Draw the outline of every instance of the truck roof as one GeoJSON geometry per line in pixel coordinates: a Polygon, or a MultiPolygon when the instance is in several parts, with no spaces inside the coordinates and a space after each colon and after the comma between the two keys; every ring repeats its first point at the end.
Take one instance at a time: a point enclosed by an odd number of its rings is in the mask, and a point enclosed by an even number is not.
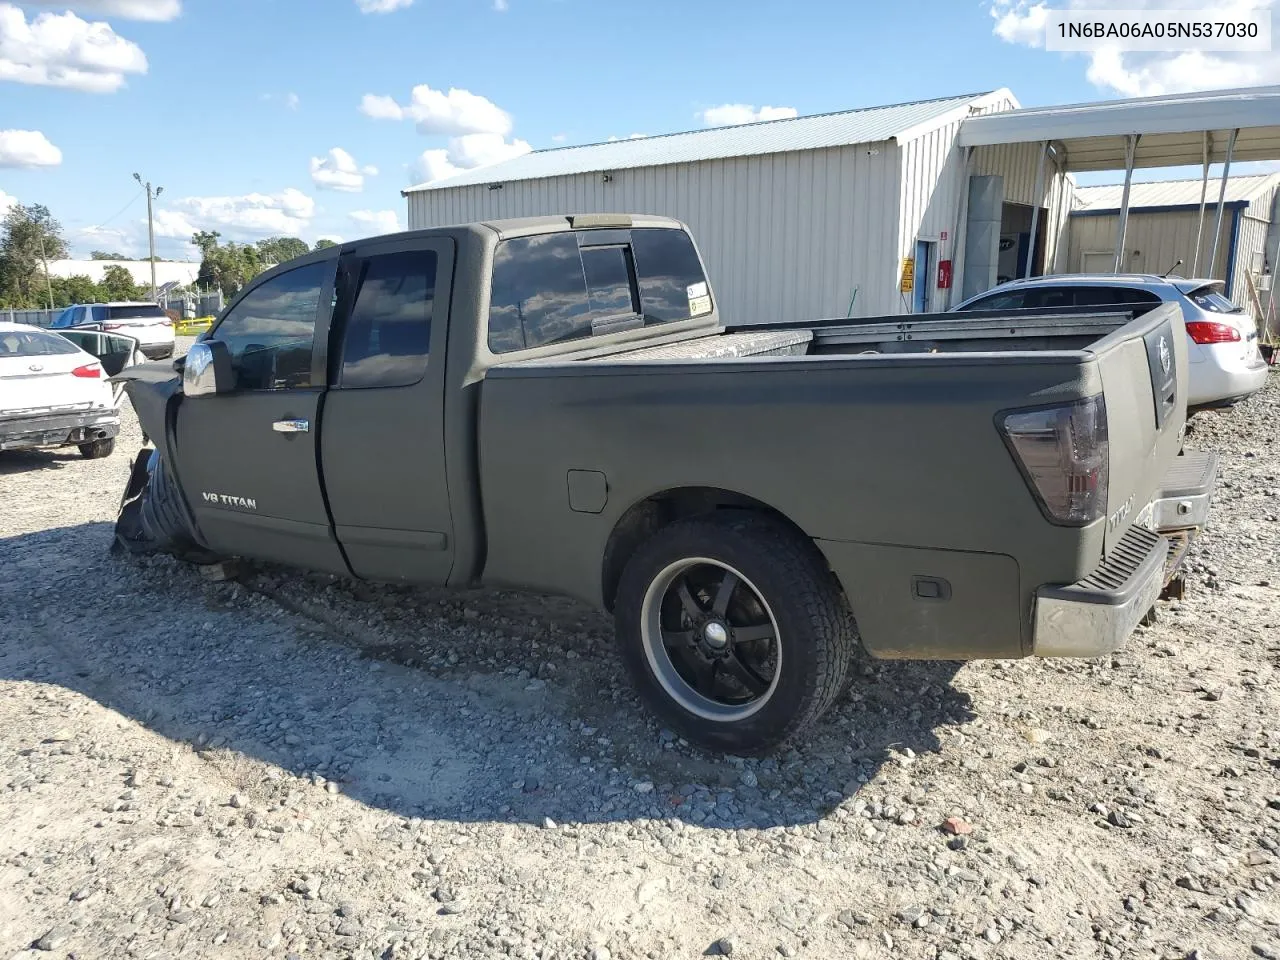
{"type": "MultiPolygon", "coordinates": [[[[583,213],[565,215],[516,218],[483,221],[475,226],[482,226],[495,232],[502,238],[586,228],[615,228],[638,227],[681,228],[682,224],[675,219],[654,215],[615,213],[583,213]]],[[[459,226],[474,226],[469,223],[459,226]]]]}

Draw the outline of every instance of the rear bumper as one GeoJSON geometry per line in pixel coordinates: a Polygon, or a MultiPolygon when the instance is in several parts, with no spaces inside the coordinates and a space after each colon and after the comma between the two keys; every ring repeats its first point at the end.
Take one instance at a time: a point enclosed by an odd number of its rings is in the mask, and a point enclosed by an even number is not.
{"type": "Polygon", "coordinates": [[[1160,491],[1096,571],[1079,582],[1065,586],[1041,586],[1036,593],[1033,632],[1033,655],[1045,657],[1094,657],[1116,652],[1153,606],[1164,588],[1176,575],[1186,553],[1186,546],[1205,524],[1218,468],[1217,455],[1188,451],[1176,459],[1164,476],[1160,491]]]}
{"type": "Polygon", "coordinates": [[[98,410],[88,411],[39,414],[31,416],[0,419],[0,450],[27,449],[64,446],[114,437],[119,433],[120,421],[118,410],[98,410]]]}
{"type": "Polygon", "coordinates": [[[1265,386],[1269,371],[1266,361],[1258,354],[1255,360],[1243,361],[1238,358],[1220,360],[1212,354],[1201,362],[1190,365],[1188,406],[1194,408],[1228,404],[1246,398],[1265,386]]]}

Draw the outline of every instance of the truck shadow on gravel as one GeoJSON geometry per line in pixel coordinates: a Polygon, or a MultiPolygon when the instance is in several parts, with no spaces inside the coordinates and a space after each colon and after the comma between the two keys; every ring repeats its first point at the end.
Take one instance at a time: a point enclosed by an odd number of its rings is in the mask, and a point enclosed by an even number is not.
{"type": "Polygon", "coordinates": [[[228,794],[269,795],[283,773],[396,815],[463,821],[589,823],[667,816],[717,829],[811,824],[858,790],[886,763],[911,764],[915,755],[941,749],[937,730],[973,719],[970,699],[950,686],[960,664],[861,661],[849,693],[801,744],[766,759],[745,759],[704,754],[655,724],[632,692],[613,649],[609,619],[570,600],[498,591],[438,591],[388,587],[248,565],[232,581],[209,582],[198,569],[163,557],[108,556],[111,525],[97,523],[0,541],[0,607],[15,612],[0,624],[0,678],[54,684],[79,692],[203,758],[228,794]],[[28,579],[39,556],[67,558],[37,582],[28,579]],[[103,597],[103,604],[66,603],[71,584],[78,597],[103,597]]]}
{"type": "Polygon", "coordinates": [[[59,470],[71,463],[83,460],[73,446],[69,448],[52,450],[18,450],[0,451],[0,477],[40,470],[59,470]]]}

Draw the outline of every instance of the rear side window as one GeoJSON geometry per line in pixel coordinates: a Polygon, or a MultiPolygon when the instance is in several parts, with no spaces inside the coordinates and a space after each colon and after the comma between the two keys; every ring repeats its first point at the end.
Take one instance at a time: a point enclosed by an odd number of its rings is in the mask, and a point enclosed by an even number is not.
{"type": "Polygon", "coordinates": [[[694,246],[688,234],[681,230],[648,228],[631,230],[632,242],[640,288],[641,308],[647,322],[666,322],[709,313],[712,305],[708,286],[694,246]]]}
{"type": "Polygon", "coordinates": [[[107,307],[107,319],[113,321],[139,319],[165,319],[167,314],[157,305],[129,305],[127,306],[115,306],[107,307]]]}
{"type": "Polygon", "coordinates": [[[1028,308],[1055,308],[1071,306],[1073,302],[1072,291],[1068,288],[1060,288],[1048,287],[1028,290],[1023,305],[1028,308]]]}
{"type": "Polygon", "coordinates": [[[608,238],[584,230],[584,238],[597,242],[580,248],[578,233],[570,232],[511,239],[500,243],[495,253],[488,340],[491,351],[501,353],[589,337],[595,321],[633,314],[646,325],[676,321],[712,312],[711,296],[694,247],[687,234],[677,229],[643,228],[608,232],[608,238]]]}
{"type": "Polygon", "coordinates": [[[58,316],[51,326],[55,328],[69,327],[74,324],[75,308],[67,308],[58,316]]]}
{"type": "Polygon", "coordinates": [[[1186,295],[1200,308],[1215,313],[1237,313],[1243,311],[1213,287],[1206,286],[1192,291],[1186,295]]]}
{"type": "Polygon", "coordinates": [[[1106,306],[1140,304],[1153,304],[1161,302],[1160,297],[1152,292],[1135,288],[1111,286],[1099,286],[1095,287],[1078,287],[1074,289],[1076,306],[1106,306]]]}
{"type": "Polygon", "coordinates": [[[419,250],[392,253],[367,257],[359,266],[358,290],[348,323],[344,345],[340,387],[347,388],[405,386],[419,382],[425,373],[428,361],[438,257],[434,251],[419,250]]]}
{"type": "Polygon", "coordinates": [[[92,322],[97,323],[102,323],[106,321],[107,317],[107,307],[96,306],[91,308],[90,307],[92,322]]]}
{"type": "Polygon", "coordinates": [[[0,357],[32,357],[75,354],[80,351],[74,344],[58,335],[24,331],[0,332],[0,357]]]}

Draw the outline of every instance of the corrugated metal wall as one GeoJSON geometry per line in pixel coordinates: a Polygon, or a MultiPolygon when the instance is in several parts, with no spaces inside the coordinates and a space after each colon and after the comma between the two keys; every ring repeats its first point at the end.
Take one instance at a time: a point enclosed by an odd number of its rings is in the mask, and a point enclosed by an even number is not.
{"type": "Polygon", "coordinates": [[[1074,200],[1074,186],[1070,177],[1056,168],[1051,157],[1046,161],[1044,195],[1038,199],[1034,197],[1041,147],[1037,142],[979,147],[974,152],[973,175],[1001,175],[1004,179],[1004,202],[1032,206],[1039,205],[1047,211],[1045,238],[1046,245],[1044,262],[1047,274],[1068,269],[1064,261],[1071,225],[1069,216],[1074,200]]]}
{"type": "MultiPolygon", "coordinates": [[[[1129,214],[1129,227],[1125,231],[1125,259],[1120,269],[1130,273],[1163,274],[1181,257],[1183,263],[1175,273],[1190,277],[1196,254],[1196,230],[1199,217],[1197,210],[1177,210],[1158,214],[1129,214]]],[[[1068,273],[1084,273],[1085,253],[1094,252],[1112,256],[1115,250],[1117,215],[1072,216],[1068,273]]],[[[1240,224],[1235,240],[1235,266],[1230,292],[1231,300],[1243,307],[1249,307],[1248,286],[1243,274],[1260,264],[1270,220],[1261,220],[1240,212],[1240,224]]],[[[1206,265],[1213,246],[1213,220],[1215,212],[1211,203],[1204,211],[1204,236],[1201,243],[1201,262],[1196,274],[1225,280],[1231,243],[1232,210],[1222,213],[1222,230],[1212,271],[1206,265]]]]}
{"type": "Polygon", "coordinates": [[[595,212],[629,212],[671,216],[688,223],[699,243],[725,322],[758,322],[776,319],[810,319],[846,315],[853,299],[853,316],[902,312],[898,291],[899,151],[893,141],[872,144],[615,171],[609,184],[597,173],[507,183],[499,190],[473,186],[415,192],[408,196],[410,229],[487,219],[595,212]]]}

